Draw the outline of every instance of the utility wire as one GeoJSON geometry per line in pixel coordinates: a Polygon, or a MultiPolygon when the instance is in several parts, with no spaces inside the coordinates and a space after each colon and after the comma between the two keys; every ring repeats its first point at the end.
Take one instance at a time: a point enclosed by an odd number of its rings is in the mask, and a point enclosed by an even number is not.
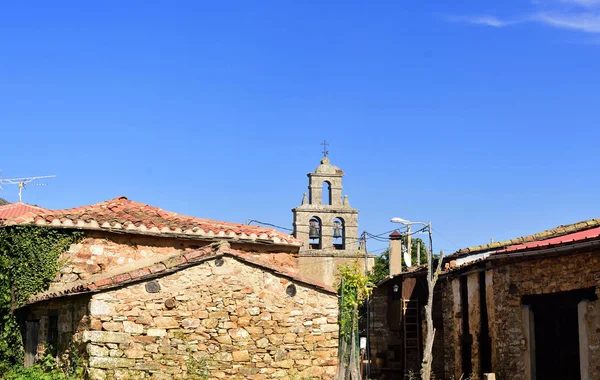
{"type": "MultiPolygon", "coordinates": [[[[252,223],[269,226],[288,231],[293,232],[293,229],[288,228],[270,223],[260,221],[252,219],[247,219],[245,224],[248,225],[252,223]]],[[[375,235],[365,232],[369,236],[365,239],[373,239],[377,241],[384,242],[388,242],[389,239],[381,238],[381,236],[388,234],[395,230],[385,232],[375,235]]],[[[354,237],[346,237],[346,239],[351,240],[361,240],[361,237],[356,238],[354,237]]]]}
{"type": "Polygon", "coordinates": [[[450,239],[446,237],[438,231],[437,230],[432,228],[433,231],[437,233],[441,237],[449,242],[453,245],[458,249],[462,248],[460,247],[451,240],[450,239]]]}
{"type": "Polygon", "coordinates": [[[249,225],[254,222],[255,223],[262,225],[265,225],[281,229],[289,231],[293,231],[292,229],[276,225],[269,223],[263,222],[256,220],[250,219],[248,220],[247,220],[245,224],[248,225],[249,225]]]}
{"type": "Polygon", "coordinates": [[[381,236],[389,234],[395,231],[396,230],[391,230],[380,234],[374,235],[367,232],[366,233],[371,236],[376,237],[381,237],[381,236]]]}

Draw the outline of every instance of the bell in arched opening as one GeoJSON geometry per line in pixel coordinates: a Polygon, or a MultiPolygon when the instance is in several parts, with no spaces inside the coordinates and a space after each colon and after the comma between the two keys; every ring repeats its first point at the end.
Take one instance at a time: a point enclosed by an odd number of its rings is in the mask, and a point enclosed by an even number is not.
{"type": "Polygon", "coordinates": [[[341,238],[343,235],[342,226],[340,221],[339,220],[335,220],[334,222],[333,231],[333,237],[336,238],[341,238]]]}
{"type": "Polygon", "coordinates": [[[319,239],[320,237],[320,226],[318,220],[314,219],[311,219],[309,223],[309,238],[312,239],[319,239]]]}
{"type": "Polygon", "coordinates": [[[333,245],[334,249],[339,250],[345,250],[345,234],[344,223],[343,219],[338,217],[333,220],[333,229],[332,233],[333,241],[333,245]]]}
{"type": "Polygon", "coordinates": [[[309,221],[309,247],[312,249],[322,249],[322,243],[321,239],[322,235],[321,222],[317,217],[312,217],[309,221]]]}

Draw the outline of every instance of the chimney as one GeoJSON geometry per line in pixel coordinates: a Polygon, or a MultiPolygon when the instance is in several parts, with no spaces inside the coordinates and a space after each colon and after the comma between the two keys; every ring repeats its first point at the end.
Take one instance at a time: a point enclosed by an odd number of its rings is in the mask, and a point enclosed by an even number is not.
{"type": "Polygon", "coordinates": [[[391,276],[396,275],[402,272],[402,241],[401,239],[402,235],[397,231],[393,231],[389,236],[390,241],[389,260],[389,271],[391,276]]]}

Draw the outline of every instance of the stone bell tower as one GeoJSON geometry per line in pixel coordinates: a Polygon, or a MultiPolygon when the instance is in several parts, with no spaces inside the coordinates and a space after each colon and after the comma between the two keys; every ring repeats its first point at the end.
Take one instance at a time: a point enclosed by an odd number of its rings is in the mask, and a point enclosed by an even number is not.
{"type": "Polygon", "coordinates": [[[330,285],[334,285],[338,265],[354,263],[357,258],[362,258],[358,261],[364,270],[365,262],[365,252],[359,252],[358,227],[358,210],[351,207],[348,201],[348,197],[342,195],[342,178],[344,174],[342,170],[330,164],[329,158],[325,157],[315,171],[308,174],[309,181],[308,194],[304,194],[301,205],[292,210],[294,218],[294,236],[303,242],[298,263],[300,274],[308,278],[330,285]]]}

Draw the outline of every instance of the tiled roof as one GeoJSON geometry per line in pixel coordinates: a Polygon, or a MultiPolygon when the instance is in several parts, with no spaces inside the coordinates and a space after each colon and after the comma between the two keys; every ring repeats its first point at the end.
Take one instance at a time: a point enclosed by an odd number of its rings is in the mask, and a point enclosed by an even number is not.
{"type": "Polygon", "coordinates": [[[48,212],[48,210],[40,207],[26,204],[22,202],[15,202],[17,203],[12,203],[0,206],[0,220],[4,220],[21,216],[30,212],[48,212]]]}
{"type": "MultiPolygon", "coordinates": [[[[427,273],[427,263],[409,267],[402,272],[398,273],[394,275],[388,275],[374,285],[378,286],[377,287],[383,284],[396,277],[413,277],[408,275],[410,275],[423,273],[427,273]]],[[[437,260],[434,260],[433,266],[437,265],[437,260]]]]}
{"type": "Polygon", "coordinates": [[[539,248],[544,248],[552,246],[574,243],[580,242],[593,239],[600,237],[600,226],[595,228],[589,229],[569,234],[540,241],[536,241],[522,244],[514,245],[508,247],[494,252],[494,254],[508,253],[539,248]]]}
{"type": "MultiPolygon", "coordinates": [[[[555,246],[595,239],[600,238],[600,218],[596,218],[567,225],[562,225],[552,229],[521,237],[489,244],[471,247],[461,249],[450,255],[443,258],[445,265],[442,269],[442,275],[448,275],[457,270],[473,266],[492,258],[497,254],[505,254],[555,246]],[[461,260],[473,257],[473,259],[460,263],[461,260]]],[[[402,276],[418,273],[425,273],[428,265],[424,264],[419,266],[414,266],[395,276],[402,276]]],[[[377,285],[381,285],[394,276],[388,276],[377,285]]]]}
{"type": "Polygon", "coordinates": [[[107,201],[75,208],[62,210],[36,210],[4,221],[3,224],[7,226],[13,225],[32,224],[56,227],[112,231],[116,230],[124,232],[174,236],[202,239],[213,239],[217,238],[298,246],[302,243],[289,235],[273,229],[218,221],[181,215],[141,203],[132,201],[124,197],[118,197],[107,201]]]}
{"type": "Polygon", "coordinates": [[[396,238],[394,239],[401,238],[402,236],[402,235],[399,231],[395,230],[388,236],[391,238],[396,238]]]}
{"type": "Polygon", "coordinates": [[[441,269],[441,271],[440,275],[443,276],[449,275],[456,271],[473,266],[486,261],[487,260],[489,256],[484,256],[486,257],[479,258],[460,264],[454,264],[453,266],[454,261],[447,262],[445,263],[445,267],[441,269]]]}
{"type": "Polygon", "coordinates": [[[465,248],[459,250],[450,256],[456,256],[466,254],[471,254],[479,252],[497,250],[511,246],[516,245],[545,240],[597,227],[600,227],[600,218],[596,218],[567,225],[562,225],[555,228],[530,235],[524,236],[518,238],[482,245],[465,248]]]}
{"type": "Polygon", "coordinates": [[[201,248],[197,250],[189,251],[166,258],[161,258],[157,261],[131,267],[126,266],[115,272],[98,275],[85,282],[78,282],[37,294],[28,300],[27,305],[59,297],[107,290],[123,286],[138,281],[151,279],[181,270],[208,260],[224,256],[232,257],[242,262],[259,267],[291,280],[320,289],[329,293],[336,294],[336,290],[330,286],[302,277],[279,266],[267,262],[231,248],[228,242],[219,242],[201,248]]]}

